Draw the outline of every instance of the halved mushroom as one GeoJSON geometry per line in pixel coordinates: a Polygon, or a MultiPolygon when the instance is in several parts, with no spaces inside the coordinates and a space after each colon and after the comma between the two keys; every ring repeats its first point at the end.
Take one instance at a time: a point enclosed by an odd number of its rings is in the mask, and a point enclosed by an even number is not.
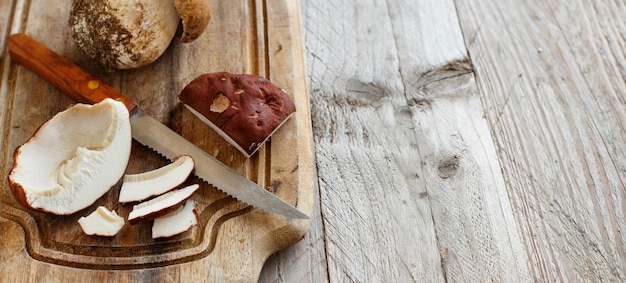
{"type": "Polygon", "coordinates": [[[129,214],[128,219],[131,225],[143,221],[147,221],[166,214],[177,208],[182,204],[200,187],[197,183],[184,188],[169,192],[147,201],[133,206],[133,210],[129,214]]]}
{"type": "Polygon", "coordinates": [[[78,222],[85,234],[89,235],[108,236],[113,236],[117,234],[125,224],[124,218],[120,216],[114,211],[110,211],[103,206],[99,206],[96,210],[87,216],[84,216],[79,219],[78,222]]]}
{"type": "Polygon", "coordinates": [[[59,215],[71,214],[92,204],[118,182],[124,173],[130,157],[131,145],[131,130],[128,111],[123,103],[110,99],[106,99],[94,105],[77,104],[58,114],[42,125],[26,143],[18,147],[14,154],[14,163],[8,178],[10,188],[19,203],[27,207],[59,215]]]}
{"type": "Polygon", "coordinates": [[[141,201],[150,197],[163,194],[175,188],[184,182],[188,177],[194,167],[194,160],[189,156],[180,156],[171,163],[155,170],[137,174],[128,174],[124,176],[123,182],[119,196],[119,202],[123,203],[141,201]]]}
{"type": "Polygon", "coordinates": [[[246,74],[235,74],[224,72],[219,72],[200,75],[183,88],[179,95],[179,100],[195,115],[202,121],[208,125],[233,146],[237,148],[246,157],[250,157],[262,146],[265,141],[295,113],[296,109],[293,99],[281,88],[261,76],[246,74]]]}
{"type": "Polygon", "coordinates": [[[152,228],[152,238],[162,238],[171,237],[185,232],[194,226],[197,225],[198,221],[197,202],[190,199],[185,202],[185,204],[175,211],[154,219],[154,222],[152,228]]]}
{"type": "Polygon", "coordinates": [[[74,41],[85,54],[99,62],[108,70],[119,69],[138,68],[151,63],[163,54],[176,34],[182,17],[182,30],[181,41],[190,42],[197,38],[205,30],[210,18],[210,9],[208,0],[145,0],[141,1],[109,0],[73,0],[70,14],[69,23],[74,41]]]}

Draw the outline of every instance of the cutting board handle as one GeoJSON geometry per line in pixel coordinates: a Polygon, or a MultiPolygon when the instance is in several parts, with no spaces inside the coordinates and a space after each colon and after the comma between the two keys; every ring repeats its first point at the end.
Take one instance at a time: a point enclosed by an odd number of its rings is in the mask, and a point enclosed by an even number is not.
{"type": "Polygon", "coordinates": [[[74,64],[64,57],[56,53],[27,35],[22,33],[10,35],[8,43],[8,49],[11,59],[15,62],[20,64],[38,75],[74,99],[79,102],[94,104],[106,98],[111,98],[123,102],[131,114],[137,107],[136,103],[74,64]]]}

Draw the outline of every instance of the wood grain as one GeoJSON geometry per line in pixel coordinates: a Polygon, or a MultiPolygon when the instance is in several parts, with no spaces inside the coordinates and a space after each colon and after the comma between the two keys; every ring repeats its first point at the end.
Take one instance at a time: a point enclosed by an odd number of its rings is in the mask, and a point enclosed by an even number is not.
{"type": "MultiPolygon", "coordinates": [[[[371,1],[334,2],[328,1],[304,1],[304,9],[317,162],[320,176],[321,210],[325,237],[312,245],[326,245],[329,281],[421,281],[445,279],[456,281],[623,281],[624,205],[624,60],[624,5],[620,1],[560,3],[516,3],[508,1],[437,3],[430,1],[406,3],[371,1]],[[399,119],[388,109],[401,108],[403,96],[414,98],[408,112],[410,119],[399,119]],[[427,270],[405,259],[401,250],[436,267],[427,270]],[[550,89],[552,85],[569,85],[567,93],[539,92],[537,88],[550,89]],[[409,210],[431,212],[432,220],[418,218],[409,210]],[[386,121],[415,125],[412,133],[386,121]],[[435,233],[434,239],[415,237],[415,231],[435,233]],[[520,76],[520,67],[538,74],[520,76]],[[455,25],[461,26],[462,37],[454,36],[455,25]],[[429,201],[421,206],[415,201],[421,196],[429,201]],[[438,148],[447,158],[434,158],[438,148]],[[521,102],[532,95],[536,103],[521,102]],[[579,148],[566,155],[563,148],[579,148]],[[355,205],[345,208],[347,198],[355,205]],[[546,160],[558,160],[556,167],[546,160]],[[543,134],[547,128],[557,133],[543,134]],[[440,260],[424,260],[429,255],[440,260]]],[[[300,270],[281,272],[283,277],[304,273],[300,270]]]]}
{"type": "Polygon", "coordinates": [[[336,281],[366,282],[495,281],[506,276],[513,281],[525,279],[526,269],[518,255],[523,249],[511,213],[488,124],[484,117],[480,98],[452,1],[361,1],[321,4],[311,1],[305,4],[313,122],[316,150],[329,277],[336,281]]]}
{"type": "Polygon", "coordinates": [[[539,281],[562,281],[617,282],[626,280],[626,188],[626,82],[626,59],[625,26],[626,6],[623,1],[536,1],[532,3],[508,1],[456,1],[467,45],[474,64],[490,127],[496,146],[515,222],[522,238],[527,257],[524,261],[530,272],[531,279],[539,281]]]}
{"type": "Polygon", "coordinates": [[[0,58],[4,55],[7,37],[9,33],[9,30],[13,6],[14,6],[14,0],[0,0],[0,11],[4,11],[0,13],[0,49],[0,54],[3,54],[0,58]]]}
{"type": "MultiPolygon", "coordinates": [[[[211,24],[205,34],[194,43],[185,44],[175,41],[161,58],[145,68],[106,73],[77,49],[70,37],[67,22],[71,0],[51,4],[39,1],[16,1],[10,33],[25,32],[139,103],[143,111],[149,113],[223,162],[309,214],[313,211],[314,186],[311,130],[298,1],[231,1],[214,4],[211,24]],[[187,83],[200,74],[216,71],[259,74],[267,77],[291,94],[296,102],[297,112],[253,158],[247,159],[182,107],[176,100],[176,95],[187,83]]],[[[293,220],[258,210],[237,201],[203,182],[201,192],[193,196],[200,204],[200,224],[189,233],[163,241],[151,240],[149,223],[125,226],[118,236],[111,239],[85,236],[76,223],[77,219],[102,204],[125,216],[131,208],[116,202],[119,185],[91,207],[73,215],[58,217],[32,211],[18,206],[5,183],[0,196],[0,224],[6,244],[0,245],[0,258],[12,258],[0,267],[3,280],[44,282],[89,280],[100,281],[256,281],[267,258],[275,252],[301,240],[308,230],[310,220],[293,220]]],[[[6,96],[3,106],[3,157],[2,172],[5,180],[11,165],[13,149],[25,141],[46,120],[75,102],[32,73],[3,57],[1,90],[6,96]]],[[[127,173],[143,172],[165,164],[167,160],[135,142],[127,173]]],[[[194,176],[187,182],[200,182],[194,176]]]]}

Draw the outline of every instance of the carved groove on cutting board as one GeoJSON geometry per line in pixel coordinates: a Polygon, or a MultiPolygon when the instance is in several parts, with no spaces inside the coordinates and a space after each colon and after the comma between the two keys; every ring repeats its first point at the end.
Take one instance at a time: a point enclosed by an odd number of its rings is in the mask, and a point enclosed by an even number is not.
{"type": "Polygon", "coordinates": [[[232,218],[246,214],[254,210],[252,206],[241,207],[240,203],[230,197],[226,197],[211,204],[201,213],[196,235],[192,239],[175,237],[171,240],[155,241],[151,244],[132,246],[83,246],[78,244],[64,243],[53,241],[42,232],[41,218],[34,216],[29,212],[20,208],[0,204],[0,217],[6,218],[19,224],[25,231],[27,252],[34,258],[41,261],[70,267],[94,269],[125,270],[164,266],[192,261],[208,256],[213,251],[221,225],[232,218]]]}

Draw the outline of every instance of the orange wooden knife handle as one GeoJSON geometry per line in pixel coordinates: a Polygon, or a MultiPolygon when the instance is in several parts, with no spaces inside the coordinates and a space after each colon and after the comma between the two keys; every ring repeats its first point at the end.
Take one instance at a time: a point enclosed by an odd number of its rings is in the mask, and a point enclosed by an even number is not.
{"type": "Polygon", "coordinates": [[[77,101],[84,103],[96,103],[106,98],[111,98],[123,102],[131,114],[138,106],[130,99],[85,71],[62,56],[56,53],[37,41],[22,33],[10,35],[8,43],[8,50],[12,60],[22,65],[38,75],[77,101]]]}

